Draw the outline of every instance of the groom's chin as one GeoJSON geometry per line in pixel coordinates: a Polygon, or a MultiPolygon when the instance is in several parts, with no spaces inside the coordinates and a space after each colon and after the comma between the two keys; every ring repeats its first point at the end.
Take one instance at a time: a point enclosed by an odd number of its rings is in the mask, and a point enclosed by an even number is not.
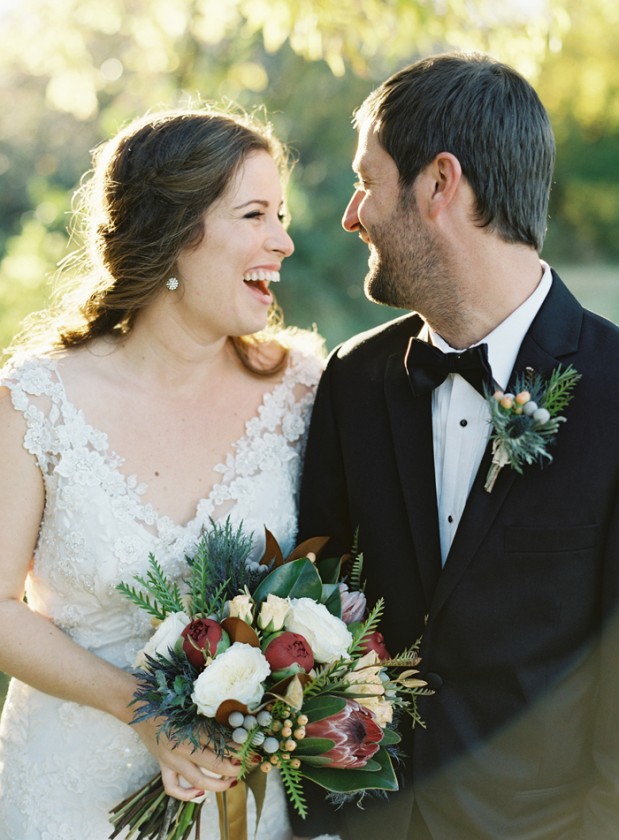
{"type": "Polygon", "coordinates": [[[365,295],[371,302],[397,308],[408,308],[400,299],[397,286],[393,282],[392,278],[383,271],[376,268],[370,268],[364,280],[364,291],[365,295]]]}

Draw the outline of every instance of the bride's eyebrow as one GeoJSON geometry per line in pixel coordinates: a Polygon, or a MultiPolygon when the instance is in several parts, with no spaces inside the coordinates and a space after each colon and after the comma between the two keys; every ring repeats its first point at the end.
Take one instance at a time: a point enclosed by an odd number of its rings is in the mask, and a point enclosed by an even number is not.
{"type": "Polygon", "coordinates": [[[235,210],[238,209],[242,209],[252,204],[258,204],[266,208],[269,206],[269,202],[265,200],[257,199],[253,199],[232,208],[235,210]]]}

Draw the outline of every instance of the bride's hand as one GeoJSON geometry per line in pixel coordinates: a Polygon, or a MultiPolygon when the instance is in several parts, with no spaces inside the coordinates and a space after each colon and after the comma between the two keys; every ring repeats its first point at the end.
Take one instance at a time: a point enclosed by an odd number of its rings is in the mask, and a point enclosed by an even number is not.
{"type": "Polygon", "coordinates": [[[175,745],[162,733],[157,740],[157,727],[154,721],[148,720],[133,727],[160,765],[162,779],[166,793],[180,800],[191,801],[206,791],[220,792],[226,790],[236,783],[236,779],[241,769],[240,762],[229,758],[220,758],[210,749],[195,750],[191,743],[186,741],[175,745]]]}

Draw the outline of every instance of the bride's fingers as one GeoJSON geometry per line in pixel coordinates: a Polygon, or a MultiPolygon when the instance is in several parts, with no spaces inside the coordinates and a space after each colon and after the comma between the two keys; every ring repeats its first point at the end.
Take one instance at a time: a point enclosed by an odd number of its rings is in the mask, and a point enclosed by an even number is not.
{"type": "Polygon", "coordinates": [[[195,752],[189,757],[191,761],[198,765],[206,771],[221,776],[234,778],[238,776],[241,771],[241,764],[239,759],[218,757],[213,751],[206,749],[200,752],[195,752]]]}
{"type": "Polygon", "coordinates": [[[184,801],[190,801],[204,794],[204,789],[199,789],[185,785],[181,785],[179,775],[175,770],[165,767],[161,767],[161,776],[165,792],[169,795],[184,801]]]}
{"type": "Polygon", "coordinates": [[[235,779],[214,774],[190,764],[186,764],[181,771],[168,767],[161,767],[161,775],[164,788],[167,794],[185,801],[195,800],[202,796],[206,791],[223,792],[236,783],[235,779]]]}

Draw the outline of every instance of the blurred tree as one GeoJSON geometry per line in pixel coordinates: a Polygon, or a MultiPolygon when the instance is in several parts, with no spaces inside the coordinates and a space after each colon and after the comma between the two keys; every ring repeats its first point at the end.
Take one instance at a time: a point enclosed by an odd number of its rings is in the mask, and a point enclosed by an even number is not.
{"type": "Polygon", "coordinates": [[[250,109],[264,103],[279,135],[295,147],[299,160],[292,182],[290,199],[297,254],[286,266],[280,296],[289,321],[304,326],[316,322],[331,344],[352,332],[393,316],[393,311],[367,303],[360,288],[368,253],[338,225],[352,186],[350,164],[356,140],[349,121],[353,110],[378,81],[420,54],[448,48],[483,49],[513,64],[541,87],[542,96],[559,120],[561,152],[548,253],[560,253],[565,231],[577,255],[613,255],[617,246],[610,232],[617,219],[616,192],[595,173],[590,155],[579,155],[594,142],[612,165],[618,137],[615,117],[608,132],[607,114],[617,113],[617,81],[611,71],[618,42],[616,28],[603,22],[616,20],[615,0],[590,0],[586,8],[574,0],[304,0],[110,0],[6,0],[0,13],[0,153],[0,347],[10,338],[18,318],[46,299],[55,264],[64,251],[70,194],[89,163],[89,150],[130,118],[150,108],[184,104],[196,98],[233,100],[250,109]]]}
{"type": "Polygon", "coordinates": [[[619,78],[615,70],[619,41],[619,6],[615,0],[596,0],[595,4],[583,4],[571,0],[566,9],[571,25],[562,27],[563,36],[552,37],[537,84],[541,97],[552,116],[558,150],[554,189],[552,199],[548,248],[566,260],[619,259],[619,238],[617,231],[619,220],[619,78]]]}

